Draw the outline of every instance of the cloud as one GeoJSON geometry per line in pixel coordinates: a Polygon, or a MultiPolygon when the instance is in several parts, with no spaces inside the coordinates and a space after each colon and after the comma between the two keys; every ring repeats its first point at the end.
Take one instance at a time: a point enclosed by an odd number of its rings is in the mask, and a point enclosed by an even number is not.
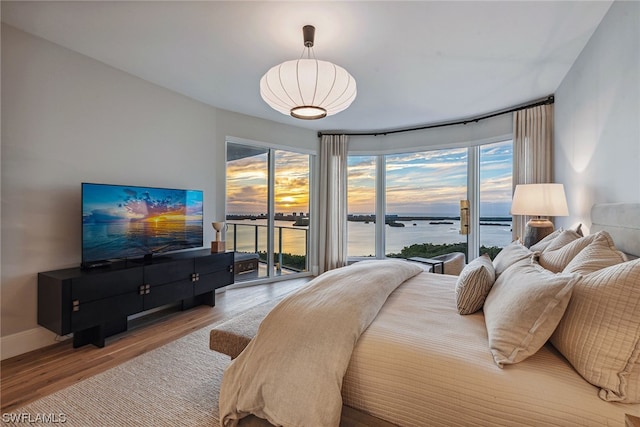
{"type": "MultiPolygon", "coordinates": [[[[267,201],[268,172],[266,155],[260,155],[227,162],[227,211],[231,214],[259,214],[266,213],[268,208],[267,201]]],[[[274,184],[275,188],[275,207],[277,211],[290,212],[309,212],[309,156],[307,155],[277,150],[275,167],[276,173],[274,184]]]]}
{"type": "MultiPolygon", "coordinates": [[[[397,213],[424,212],[442,214],[448,209],[449,215],[458,212],[459,200],[467,198],[467,168],[468,156],[466,148],[460,148],[389,155],[385,155],[386,165],[386,209],[397,213]]],[[[265,213],[267,200],[267,155],[263,155],[227,162],[227,209],[229,213],[265,213]]],[[[309,155],[276,150],[275,205],[278,211],[308,212],[309,207],[309,155]]],[[[511,201],[512,142],[506,142],[480,147],[481,171],[481,202],[503,207],[511,201]]],[[[376,156],[349,156],[348,161],[349,213],[373,213],[375,209],[376,156]]]]}

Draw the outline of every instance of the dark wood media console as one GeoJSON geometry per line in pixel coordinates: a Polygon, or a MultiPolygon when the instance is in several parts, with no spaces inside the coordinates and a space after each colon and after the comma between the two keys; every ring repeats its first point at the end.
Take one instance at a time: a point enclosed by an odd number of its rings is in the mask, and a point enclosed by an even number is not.
{"type": "Polygon", "coordinates": [[[100,347],[104,346],[106,337],[127,330],[128,316],[168,304],[180,303],[183,310],[202,304],[215,305],[215,289],[234,283],[234,253],[212,253],[207,249],[151,258],[151,262],[121,261],[106,267],[87,270],[72,268],[38,273],[38,324],[61,336],[73,333],[73,346],[78,347],[90,343],[100,347]]]}

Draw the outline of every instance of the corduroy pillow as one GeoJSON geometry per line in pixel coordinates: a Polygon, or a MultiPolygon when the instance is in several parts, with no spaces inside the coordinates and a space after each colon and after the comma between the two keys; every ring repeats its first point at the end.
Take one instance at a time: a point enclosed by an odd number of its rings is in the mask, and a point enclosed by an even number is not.
{"type": "Polygon", "coordinates": [[[575,285],[573,295],[565,314],[551,338],[551,342],[587,381],[600,388],[599,397],[604,400],[640,404],[640,258],[608,267],[581,277],[575,285]]]}
{"type": "Polygon", "coordinates": [[[561,236],[555,239],[539,256],[538,263],[546,269],[555,273],[561,272],[571,261],[574,257],[594,240],[597,234],[594,234],[576,239],[558,248],[554,248],[554,244],[561,236]]]}
{"type": "Polygon", "coordinates": [[[550,234],[546,236],[541,240],[534,245],[530,246],[530,250],[535,251],[543,252],[550,245],[553,240],[563,234],[562,239],[554,244],[553,248],[558,248],[565,244],[569,243],[574,240],[578,238],[583,237],[582,229],[582,224],[580,223],[573,229],[568,230],[568,233],[563,233],[565,230],[561,228],[555,230],[550,234]]]}
{"type": "Polygon", "coordinates": [[[605,231],[600,231],[596,236],[592,242],[575,256],[564,269],[563,272],[568,273],[579,273],[585,275],[613,265],[628,261],[626,255],[622,252],[616,249],[613,241],[610,235],[605,231]]]}
{"type": "Polygon", "coordinates": [[[562,228],[559,228],[554,231],[550,234],[546,236],[538,242],[528,248],[532,251],[537,251],[541,252],[544,251],[549,244],[564,231],[562,228]]]}
{"type": "Polygon", "coordinates": [[[551,251],[559,249],[568,244],[584,236],[573,230],[562,230],[559,235],[552,239],[552,240],[541,252],[547,251],[551,250],[551,251]]]}
{"type": "Polygon", "coordinates": [[[485,300],[484,307],[485,322],[489,339],[489,346],[495,362],[500,368],[507,364],[515,364],[536,353],[551,336],[561,319],[569,301],[574,283],[580,276],[571,274],[554,274],[534,263],[525,264],[521,263],[506,270],[496,281],[485,300]]]}
{"type": "Polygon", "coordinates": [[[517,240],[503,248],[496,256],[493,261],[496,279],[508,268],[518,262],[532,257],[535,253],[528,249],[517,240]]]}
{"type": "Polygon", "coordinates": [[[471,314],[481,309],[488,293],[493,285],[495,280],[495,271],[491,260],[487,253],[475,259],[465,266],[459,276],[457,281],[455,290],[456,296],[456,303],[459,314],[471,314]]]}

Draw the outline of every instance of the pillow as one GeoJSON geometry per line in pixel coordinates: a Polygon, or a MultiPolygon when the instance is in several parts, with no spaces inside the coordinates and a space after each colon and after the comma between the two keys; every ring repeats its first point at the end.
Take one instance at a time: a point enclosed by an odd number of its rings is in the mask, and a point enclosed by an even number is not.
{"type": "Polygon", "coordinates": [[[564,316],[551,338],[552,343],[587,381],[600,388],[599,397],[604,400],[640,404],[640,259],[614,265],[581,277],[575,285],[572,298],[564,316]]]}
{"type": "Polygon", "coordinates": [[[489,346],[495,362],[501,368],[507,364],[515,364],[536,353],[545,343],[552,334],[560,321],[570,299],[573,284],[580,276],[571,274],[553,274],[535,263],[520,264],[517,268],[509,268],[498,278],[489,293],[484,304],[485,322],[489,339],[489,346]]]}
{"type": "Polygon", "coordinates": [[[550,234],[546,236],[538,242],[528,248],[532,251],[544,251],[544,250],[551,242],[553,240],[560,235],[562,231],[565,231],[561,228],[554,231],[550,234]]]}
{"type": "Polygon", "coordinates": [[[517,240],[502,249],[496,256],[493,261],[496,279],[508,268],[512,265],[518,262],[532,257],[534,253],[517,240]]]}
{"type": "Polygon", "coordinates": [[[563,246],[558,248],[554,248],[555,242],[562,237],[560,236],[555,239],[539,256],[538,261],[541,266],[555,273],[562,271],[577,254],[590,244],[598,234],[593,234],[587,236],[578,238],[563,246]]]}
{"type": "Polygon", "coordinates": [[[562,230],[560,234],[549,243],[542,251],[542,252],[550,250],[555,250],[559,249],[568,244],[584,236],[579,234],[573,230],[562,230]]]}
{"type": "Polygon", "coordinates": [[[588,274],[593,272],[628,260],[625,254],[615,248],[612,238],[606,231],[600,231],[596,236],[592,242],[575,256],[564,269],[563,272],[568,273],[573,273],[588,274]]]}
{"type": "Polygon", "coordinates": [[[485,254],[475,259],[465,266],[459,276],[457,281],[455,290],[456,296],[456,303],[459,314],[471,314],[481,309],[486,297],[494,283],[495,279],[495,271],[489,255],[485,254]]]}

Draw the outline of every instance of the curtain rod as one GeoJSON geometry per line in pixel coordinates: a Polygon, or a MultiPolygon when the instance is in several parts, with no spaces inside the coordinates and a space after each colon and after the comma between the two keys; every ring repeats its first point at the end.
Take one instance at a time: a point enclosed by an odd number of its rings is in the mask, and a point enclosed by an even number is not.
{"type": "Polygon", "coordinates": [[[342,135],[355,136],[384,136],[390,134],[408,132],[435,128],[458,125],[465,125],[474,122],[476,123],[483,120],[529,108],[543,105],[554,104],[554,95],[550,95],[542,100],[535,101],[505,110],[503,110],[469,119],[422,126],[417,127],[384,131],[366,132],[351,132],[331,133],[319,131],[317,134],[320,139],[323,135],[332,136],[342,135]]]}

